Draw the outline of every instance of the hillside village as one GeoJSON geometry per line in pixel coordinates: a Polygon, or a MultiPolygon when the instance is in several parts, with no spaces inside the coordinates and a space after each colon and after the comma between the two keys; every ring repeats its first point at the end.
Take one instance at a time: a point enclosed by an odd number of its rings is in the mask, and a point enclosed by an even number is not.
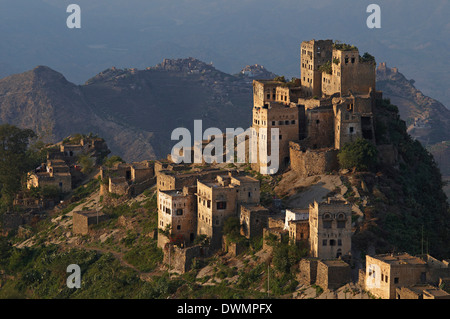
{"type": "MultiPolygon", "coordinates": [[[[369,178],[359,180],[355,170],[341,168],[339,154],[348,144],[366,140],[377,149],[377,161],[395,169],[404,164],[396,146],[377,131],[376,110],[390,105],[376,89],[376,59],[368,53],[361,55],[356,46],[325,40],[302,41],[300,61],[301,78],[286,81],[283,76],[268,80],[253,80],[252,128],[258,137],[272,128],[278,128],[280,168],[276,175],[260,174],[266,164],[261,162],[238,164],[175,163],[169,154],[166,159],[127,163],[119,159],[106,165],[104,160],[109,151],[104,140],[94,137],[83,137],[75,144],[71,141],[54,146],[48,153],[46,162],[28,174],[27,190],[52,187],[68,197],[32,200],[24,193],[17,196],[14,205],[26,207],[30,215],[47,218],[38,212],[49,211],[53,229],[58,236],[48,233],[49,241],[63,246],[96,249],[95,242],[105,252],[107,243],[123,243],[127,249],[138,241],[128,236],[138,229],[153,242],[152,251],[160,251],[160,261],[149,271],[140,271],[143,280],[151,280],[151,276],[166,271],[172,276],[182,276],[196,271],[196,278],[206,286],[224,282],[207,262],[221,260],[223,271],[229,275],[229,283],[239,286],[241,269],[257,268],[257,264],[272,265],[276,249],[284,245],[297,257],[286,272],[292,275],[280,296],[291,298],[342,298],[351,292],[353,298],[416,299],[449,299],[450,276],[449,259],[440,260],[423,251],[421,255],[404,252],[377,253],[375,248],[363,250],[353,235],[371,219],[368,215],[373,193],[382,202],[389,202],[369,178]],[[148,225],[138,225],[147,217],[139,212],[153,208],[153,221],[148,225]],[[122,207],[129,213],[117,213],[111,206],[122,207]],[[84,155],[84,165],[80,164],[79,155],[84,155]],[[71,201],[71,195],[84,193],[71,201]],[[91,194],[83,191],[91,187],[91,194]]],[[[3,218],[3,227],[10,230],[18,228],[22,239],[15,244],[17,248],[30,247],[38,242],[38,236],[26,232],[32,218],[25,219],[23,214],[10,213],[3,218]]],[[[175,68],[179,65],[165,61],[156,68],[175,68]]],[[[257,139],[255,143],[264,142],[270,150],[271,138],[257,139]]],[[[243,73],[259,74],[261,68],[249,69],[243,73]]],[[[262,283],[259,292],[268,293],[262,283]]],[[[122,260],[124,265],[137,268],[127,262],[122,260]]]]}

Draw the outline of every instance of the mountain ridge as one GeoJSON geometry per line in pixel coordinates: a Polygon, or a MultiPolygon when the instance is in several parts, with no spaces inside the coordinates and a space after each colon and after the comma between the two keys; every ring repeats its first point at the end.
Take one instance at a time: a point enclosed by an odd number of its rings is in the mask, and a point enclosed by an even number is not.
{"type": "MultiPolygon", "coordinates": [[[[256,77],[273,77],[272,73],[260,65],[245,66],[239,74],[231,75],[216,69],[213,65],[191,57],[182,59],[165,59],[155,66],[140,70],[135,68],[122,69],[111,67],[93,76],[81,85],[72,84],[60,73],[46,66],[39,66],[29,71],[0,79],[0,122],[31,128],[50,143],[72,134],[93,132],[105,138],[112,151],[129,161],[161,158],[170,153],[170,132],[177,127],[192,129],[194,119],[203,119],[203,127],[217,127],[223,130],[227,127],[247,127],[251,124],[252,80],[256,77]]],[[[414,81],[406,79],[396,68],[389,68],[383,62],[377,69],[377,89],[383,91],[384,98],[389,98],[398,106],[401,115],[408,125],[408,132],[424,144],[436,144],[450,139],[450,111],[441,103],[424,95],[414,87],[414,81]]]]}

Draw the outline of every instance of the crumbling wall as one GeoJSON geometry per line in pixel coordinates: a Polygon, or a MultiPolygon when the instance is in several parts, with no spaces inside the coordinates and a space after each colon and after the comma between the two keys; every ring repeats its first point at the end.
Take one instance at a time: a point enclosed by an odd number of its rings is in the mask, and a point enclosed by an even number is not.
{"type": "Polygon", "coordinates": [[[191,269],[193,260],[195,258],[208,256],[209,252],[208,247],[198,245],[190,247],[181,248],[170,244],[166,244],[164,248],[164,256],[163,261],[166,265],[170,266],[170,270],[175,272],[182,273],[188,272],[191,269]]]}
{"type": "Polygon", "coordinates": [[[331,148],[314,150],[310,149],[303,149],[299,143],[294,142],[290,141],[290,151],[291,169],[296,172],[302,176],[309,176],[320,175],[328,173],[338,169],[339,167],[337,158],[338,150],[333,149],[331,148]]]}

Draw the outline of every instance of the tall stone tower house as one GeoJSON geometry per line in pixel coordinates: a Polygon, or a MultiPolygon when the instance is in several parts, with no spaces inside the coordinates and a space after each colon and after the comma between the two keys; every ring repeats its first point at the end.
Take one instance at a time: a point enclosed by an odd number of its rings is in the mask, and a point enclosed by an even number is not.
{"type": "Polygon", "coordinates": [[[310,242],[310,249],[312,257],[323,259],[331,259],[351,254],[351,237],[352,233],[351,226],[351,219],[352,213],[351,204],[335,199],[329,198],[327,203],[319,203],[315,201],[309,208],[310,242]]]}
{"type": "Polygon", "coordinates": [[[321,96],[322,72],[319,70],[320,66],[330,61],[333,53],[332,48],[333,44],[332,40],[320,40],[318,41],[313,40],[301,42],[301,79],[305,94],[308,97],[321,96]]]}

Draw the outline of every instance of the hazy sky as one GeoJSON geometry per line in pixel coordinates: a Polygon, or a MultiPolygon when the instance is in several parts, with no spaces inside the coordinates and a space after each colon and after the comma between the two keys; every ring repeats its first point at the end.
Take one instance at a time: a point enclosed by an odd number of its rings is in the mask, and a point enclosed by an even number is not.
{"type": "Polygon", "coordinates": [[[0,28],[3,39],[0,43],[0,75],[24,71],[39,65],[47,65],[64,74],[69,81],[82,83],[99,72],[111,66],[144,68],[161,62],[163,58],[179,58],[191,56],[207,62],[213,62],[218,69],[230,73],[237,73],[244,65],[260,63],[273,72],[290,77],[299,75],[299,46],[301,41],[315,38],[336,39],[357,45],[362,53],[367,51],[376,56],[377,62],[385,61],[391,66],[396,66],[409,78],[416,79],[416,86],[426,94],[438,99],[450,107],[450,68],[448,62],[450,43],[450,0],[391,0],[387,1],[341,0],[111,0],[0,0],[0,28]],[[381,8],[381,29],[368,29],[366,25],[367,16],[366,9],[369,3],[378,3],[381,8]],[[71,2],[81,6],[81,29],[67,29],[66,22],[68,15],[66,9],[71,2]]]}

